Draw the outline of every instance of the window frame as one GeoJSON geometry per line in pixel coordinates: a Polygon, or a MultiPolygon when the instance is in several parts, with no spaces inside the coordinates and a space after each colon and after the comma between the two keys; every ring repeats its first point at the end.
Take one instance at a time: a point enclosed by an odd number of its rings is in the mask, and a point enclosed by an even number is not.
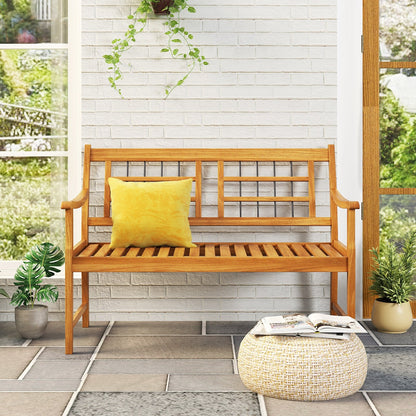
{"type": "MultiPolygon", "coordinates": [[[[20,49],[24,50],[31,49],[67,49],[68,57],[68,148],[66,152],[47,152],[53,156],[66,156],[68,161],[68,171],[67,198],[71,198],[77,194],[81,188],[81,139],[82,127],[81,106],[82,102],[81,89],[81,11],[81,0],[71,0],[70,8],[68,3],[68,39],[67,44],[46,43],[30,44],[0,44],[0,49],[20,49]]],[[[0,278],[12,278],[16,269],[22,260],[0,260],[0,278]]],[[[31,156],[45,156],[46,152],[29,152],[24,152],[31,156]]],[[[80,216],[75,215],[75,224],[80,224],[80,216]]],[[[75,234],[74,238],[79,238],[76,231],[80,229],[80,226],[75,226],[75,234]]],[[[55,277],[64,277],[63,269],[55,277]]],[[[7,152],[12,156],[16,156],[15,152],[7,152]]]]}

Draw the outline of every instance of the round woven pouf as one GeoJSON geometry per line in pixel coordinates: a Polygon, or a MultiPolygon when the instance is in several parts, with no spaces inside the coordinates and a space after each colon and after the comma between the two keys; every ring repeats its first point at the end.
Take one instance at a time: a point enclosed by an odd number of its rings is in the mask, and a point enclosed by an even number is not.
{"type": "Polygon", "coordinates": [[[266,396],[282,399],[305,401],[312,401],[336,399],[348,396],[358,391],[363,384],[367,374],[367,358],[365,349],[360,339],[353,333],[349,340],[337,340],[333,339],[283,336],[255,336],[248,333],[241,343],[238,356],[238,368],[241,379],[245,386],[253,391],[266,396]]]}

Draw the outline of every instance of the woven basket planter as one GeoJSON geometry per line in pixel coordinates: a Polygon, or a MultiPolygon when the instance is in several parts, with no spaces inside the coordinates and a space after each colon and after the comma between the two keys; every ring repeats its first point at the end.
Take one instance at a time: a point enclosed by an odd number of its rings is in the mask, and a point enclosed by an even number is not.
{"type": "Polygon", "coordinates": [[[267,336],[257,337],[248,333],[243,340],[240,347],[238,358],[238,367],[241,379],[248,389],[263,395],[280,399],[307,401],[312,401],[336,399],[348,396],[359,390],[364,383],[367,373],[367,358],[365,349],[361,341],[355,334],[351,334],[350,340],[336,340],[332,339],[282,336],[267,336]]]}

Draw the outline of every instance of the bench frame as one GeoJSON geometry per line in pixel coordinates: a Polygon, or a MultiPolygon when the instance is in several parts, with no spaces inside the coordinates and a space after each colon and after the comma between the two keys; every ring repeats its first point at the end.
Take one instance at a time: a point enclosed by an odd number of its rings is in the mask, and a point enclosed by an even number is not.
{"type": "MultiPolygon", "coordinates": [[[[359,208],[359,203],[345,199],[336,188],[335,153],[333,144],[321,149],[92,149],[90,145],[85,145],[83,189],[73,200],[63,202],[61,208],[65,210],[65,228],[66,232],[65,251],[65,340],[66,354],[73,354],[73,329],[82,316],[82,327],[89,327],[89,272],[179,272],[195,272],[208,270],[216,272],[331,272],[330,310],[332,314],[346,315],[338,303],[338,272],[347,272],[347,314],[355,318],[355,210],[359,208]],[[178,162],[195,163],[195,175],[191,176],[194,182],[194,195],[191,199],[194,205],[195,216],[189,218],[191,226],[330,226],[330,241],[315,243],[196,243],[198,247],[191,249],[162,247],[158,248],[125,248],[110,250],[108,244],[89,242],[89,226],[111,226],[109,178],[112,174],[113,162],[178,162]],[[303,202],[308,205],[309,216],[300,217],[225,217],[224,205],[229,202],[240,204],[247,202],[289,203],[303,202]],[[308,196],[275,196],[249,196],[225,197],[224,187],[229,182],[241,183],[248,182],[265,182],[282,183],[307,182],[308,196]],[[307,162],[308,176],[258,176],[224,176],[224,164],[228,162],[255,162],[258,169],[258,163],[307,162]],[[215,217],[202,217],[202,187],[203,179],[202,166],[205,162],[216,163],[218,172],[218,211],[215,217]],[[103,217],[90,217],[89,195],[91,162],[103,162],[105,168],[103,217]],[[330,217],[316,217],[315,184],[315,162],[328,162],[330,202],[330,217]],[[338,238],[338,208],[347,209],[347,245],[343,244],[338,238]],[[81,272],[82,302],[74,314],[73,288],[73,272],[81,272]],[[74,210],[82,207],[81,241],[74,245],[74,210]]],[[[117,177],[124,180],[137,181],[154,181],[183,179],[190,176],[165,176],[161,176],[117,177]]]]}

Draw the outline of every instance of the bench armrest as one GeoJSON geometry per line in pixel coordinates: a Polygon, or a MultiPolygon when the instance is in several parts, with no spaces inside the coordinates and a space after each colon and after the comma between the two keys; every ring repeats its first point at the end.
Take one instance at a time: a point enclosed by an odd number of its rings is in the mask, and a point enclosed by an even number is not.
{"type": "Polygon", "coordinates": [[[332,193],[332,198],[334,202],[337,207],[351,210],[359,209],[359,202],[357,201],[351,201],[347,199],[337,190],[336,189],[334,193],[332,193]]]}
{"type": "Polygon", "coordinates": [[[61,209],[66,209],[64,210],[72,209],[76,209],[82,207],[85,203],[88,197],[88,191],[87,189],[83,189],[75,198],[70,201],[63,201],[61,204],[61,209]]]}

